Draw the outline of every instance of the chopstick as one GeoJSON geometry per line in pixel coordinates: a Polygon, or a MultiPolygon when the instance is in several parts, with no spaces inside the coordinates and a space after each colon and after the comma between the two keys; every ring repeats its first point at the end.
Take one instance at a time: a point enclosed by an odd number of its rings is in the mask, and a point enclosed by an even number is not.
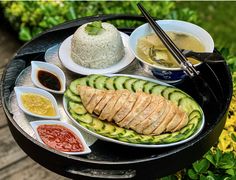
{"type": "Polygon", "coordinates": [[[199,74],[199,70],[198,72],[194,67],[187,59],[182,53],[172,40],[169,37],[162,29],[153,19],[150,15],[144,8],[141,4],[141,3],[136,4],[146,19],[162,42],[170,52],[176,60],[180,66],[181,68],[188,76],[193,77],[199,74]]]}

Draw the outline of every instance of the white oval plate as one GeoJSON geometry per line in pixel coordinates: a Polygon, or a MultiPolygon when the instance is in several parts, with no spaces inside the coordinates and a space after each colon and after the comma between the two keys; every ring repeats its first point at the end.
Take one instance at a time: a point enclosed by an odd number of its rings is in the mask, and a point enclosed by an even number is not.
{"type": "Polygon", "coordinates": [[[31,125],[35,133],[37,140],[42,143],[45,144],[40,137],[38,133],[37,128],[38,126],[47,124],[48,125],[52,125],[50,124],[56,125],[60,125],[65,127],[72,131],[74,134],[78,136],[84,148],[84,151],[80,152],[67,152],[59,151],[66,154],[77,155],[87,154],[91,152],[91,150],[86,143],[82,135],[78,129],[71,125],[60,121],[52,120],[40,120],[38,121],[34,121],[30,122],[31,125]]]}
{"type": "Polygon", "coordinates": [[[39,87],[40,88],[44,89],[53,93],[59,94],[63,94],[65,90],[66,84],[66,78],[64,72],[57,66],[53,64],[45,62],[35,61],[31,61],[31,67],[32,65],[31,74],[31,79],[35,86],[39,87]],[[41,84],[38,79],[37,74],[38,70],[44,70],[49,72],[55,75],[59,80],[61,84],[61,90],[59,91],[53,90],[46,87],[41,84]]]}
{"type": "Polygon", "coordinates": [[[57,103],[53,95],[46,91],[42,89],[31,87],[19,86],[14,88],[16,94],[17,102],[19,106],[26,114],[37,117],[41,118],[54,119],[59,119],[60,117],[60,116],[57,103]],[[51,102],[54,108],[55,108],[56,114],[55,116],[45,116],[32,113],[25,108],[23,104],[21,98],[21,94],[23,93],[32,93],[44,96],[44,97],[48,98],[51,102]]]}
{"type": "MultiPolygon", "coordinates": [[[[148,145],[149,144],[135,144],[121,141],[104,136],[103,136],[92,131],[79,124],[70,114],[67,109],[67,100],[64,95],[63,98],[63,103],[64,109],[69,118],[73,121],[75,125],[76,125],[83,130],[88,133],[92,135],[93,135],[99,139],[106,141],[129,146],[147,148],[158,148],[169,147],[185,143],[191,140],[197,136],[202,130],[204,126],[205,122],[204,112],[203,114],[202,112],[202,123],[197,131],[192,135],[186,139],[177,142],[166,144],[155,144],[157,145],[152,144],[148,145]]],[[[135,75],[119,74],[114,74],[110,75],[106,75],[111,77],[114,76],[126,76],[141,79],[156,83],[161,85],[170,86],[172,86],[171,85],[164,83],[160,81],[145,77],[135,75]]]]}
{"type": "Polygon", "coordinates": [[[84,75],[95,74],[104,74],[115,73],[122,70],[130,64],[135,58],[135,57],[131,52],[128,45],[129,37],[128,35],[122,32],[120,32],[121,36],[124,46],[125,50],[125,54],[124,56],[118,63],[106,68],[102,69],[95,69],[87,68],[75,63],[71,58],[70,53],[71,55],[71,40],[73,35],[70,36],[63,41],[59,48],[59,57],[63,65],[64,66],[68,69],[76,73],[84,75]]]}

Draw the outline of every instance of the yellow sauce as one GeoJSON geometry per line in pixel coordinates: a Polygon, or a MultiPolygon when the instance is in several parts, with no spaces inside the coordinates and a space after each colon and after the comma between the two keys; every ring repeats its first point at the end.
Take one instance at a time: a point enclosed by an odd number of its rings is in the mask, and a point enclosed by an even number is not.
{"type": "Polygon", "coordinates": [[[45,116],[55,116],[56,114],[55,108],[53,106],[52,102],[47,98],[41,95],[36,94],[32,93],[23,93],[21,96],[23,106],[29,111],[32,113],[45,116]]]}

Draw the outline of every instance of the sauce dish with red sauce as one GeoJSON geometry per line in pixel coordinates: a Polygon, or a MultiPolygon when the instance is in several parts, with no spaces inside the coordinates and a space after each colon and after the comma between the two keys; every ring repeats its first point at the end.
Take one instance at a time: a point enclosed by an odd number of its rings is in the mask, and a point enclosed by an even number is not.
{"type": "Polygon", "coordinates": [[[70,124],[59,121],[53,120],[41,120],[37,121],[29,122],[34,130],[36,137],[38,141],[54,149],[67,154],[78,155],[87,154],[91,152],[90,148],[87,145],[83,137],[78,129],[71,125],[70,124]]]}

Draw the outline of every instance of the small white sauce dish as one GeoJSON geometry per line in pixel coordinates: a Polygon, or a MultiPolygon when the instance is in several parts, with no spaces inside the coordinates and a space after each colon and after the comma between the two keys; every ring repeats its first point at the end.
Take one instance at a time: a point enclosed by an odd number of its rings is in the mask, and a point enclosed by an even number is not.
{"type": "Polygon", "coordinates": [[[60,117],[60,116],[57,103],[56,100],[53,95],[46,91],[42,89],[31,87],[19,86],[14,88],[16,94],[17,102],[22,111],[23,111],[27,114],[32,116],[40,118],[55,119],[59,119],[60,117]],[[55,116],[45,116],[36,114],[31,112],[24,107],[21,96],[24,93],[31,93],[43,96],[51,101],[52,104],[55,110],[56,114],[55,116]]]}
{"type": "Polygon", "coordinates": [[[31,74],[31,78],[34,85],[40,88],[44,89],[53,93],[59,94],[63,94],[65,92],[66,86],[66,78],[64,72],[57,66],[53,64],[44,62],[36,61],[31,61],[31,68],[32,66],[31,74]],[[57,77],[59,79],[61,87],[59,91],[51,89],[50,89],[46,87],[42,84],[40,82],[38,78],[38,74],[39,70],[42,70],[51,73],[57,77]]]}
{"type": "Polygon", "coordinates": [[[30,122],[31,125],[35,133],[37,140],[42,143],[46,145],[42,140],[39,135],[37,130],[38,126],[43,125],[60,125],[68,129],[74,133],[79,139],[81,143],[84,148],[84,150],[83,151],[75,152],[64,152],[60,151],[60,152],[73,155],[80,155],[87,154],[91,152],[91,150],[86,143],[82,135],[79,130],[72,125],[69,124],[61,121],[51,120],[37,120],[39,121],[34,121],[30,122]]]}
{"type": "MultiPolygon", "coordinates": [[[[137,28],[131,33],[129,41],[129,46],[132,52],[139,61],[144,70],[150,72],[156,77],[161,80],[166,82],[167,83],[175,83],[183,79],[186,75],[180,67],[178,68],[170,68],[161,66],[153,65],[143,60],[143,59],[138,56],[137,51],[137,43],[140,38],[150,34],[154,32],[151,26],[147,23],[145,23],[137,28]]],[[[210,34],[205,30],[199,26],[196,25],[185,21],[175,20],[160,20],[156,21],[161,28],[165,31],[170,31],[180,33],[188,34],[194,37],[200,41],[205,48],[205,52],[213,52],[214,48],[214,42],[210,34]]],[[[203,63],[199,63],[194,65],[196,67],[203,63]]]]}

